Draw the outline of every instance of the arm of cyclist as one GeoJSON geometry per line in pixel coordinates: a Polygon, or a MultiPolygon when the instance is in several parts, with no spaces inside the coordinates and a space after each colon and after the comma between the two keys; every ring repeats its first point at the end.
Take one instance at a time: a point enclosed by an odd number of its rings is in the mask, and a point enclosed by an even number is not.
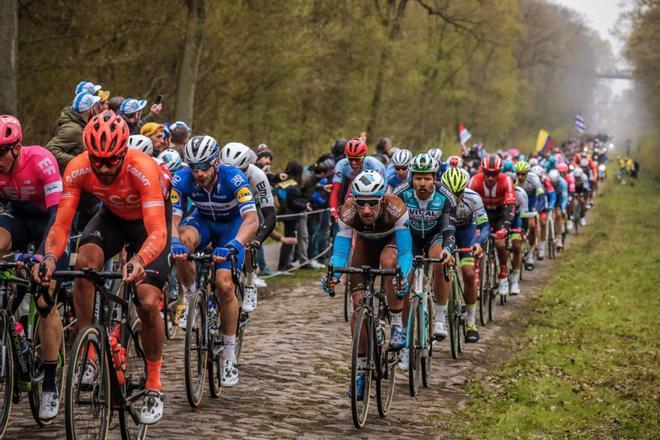
{"type": "Polygon", "coordinates": [[[276,225],[276,212],[274,207],[270,206],[264,207],[262,205],[261,210],[263,217],[263,222],[259,225],[255,240],[259,243],[263,243],[272,233],[276,225]]]}
{"type": "MultiPolygon", "coordinates": [[[[335,267],[344,267],[347,265],[350,253],[352,238],[352,228],[340,219],[338,220],[339,230],[335,238],[333,245],[333,251],[331,259],[330,266],[335,267]]],[[[321,287],[328,295],[332,297],[335,295],[334,286],[339,282],[340,274],[334,272],[329,278],[327,274],[322,276],[321,283],[321,287]]]]}
{"type": "Polygon", "coordinates": [[[233,176],[228,176],[228,183],[234,186],[234,196],[238,203],[239,211],[243,221],[236,234],[235,238],[231,240],[223,247],[216,247],[213,252],[213,262],[218,263],[225,262],[232,249],[237,253],[241,253],[244,249],[245,245],[254,238],[259,227],[259,221],[253,196],[249,188],[249,183],[244,174],[237,170],[233,176]]]}

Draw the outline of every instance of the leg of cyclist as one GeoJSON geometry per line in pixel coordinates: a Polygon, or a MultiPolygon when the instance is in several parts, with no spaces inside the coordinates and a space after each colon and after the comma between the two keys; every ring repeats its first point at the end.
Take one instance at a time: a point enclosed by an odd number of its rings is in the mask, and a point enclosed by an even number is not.
{"type": "Polygon", "coordinates": [[[244,296],[242,306],[243,311],[249,313],[255,310],[257,303],[257,288],[255,284],[255,269],[253,268],[252,257],[252,252],[247,248],[246,253],[244,269],[245,273],[245,279],[244,296]]]}
{"type": "Polygon", "coordinates": [[[562,208],[559,206],[555,206],[554,211],[555,237],[556,235],[555,240],[557,248],[562,248],[563,244],[562,243],[561,236],[563,229],[563,219],[562,208]]]}
{"type": "MultiPolygon", "coordinates": [[[[179,300],[176,313],[179,327],[185,330],[187,321],[186,312],[186,308],[197,288],[196,283],[195,262],[178,259],[175,262],[177,278],[182,286],[183,294],[179,300]]],[[[199,231],[193,226],[181,226],[178,231],[181,244],[187,248],[189,252],[193,252],[198,248],[201,239],[199,231]]]]}
{"type": "Polygon", "coordinates": [[[540,218],[539,239],[538,252],[538,256],[539,260],[543,260],[545,256],[546,239],[547,229],[547,219],[548,211],[545,209],[539,214],[540,218]]]}
{"type": "MultiPolygon", "coordinates": [[[[403,326],[403,298],[397,297],[397,290],[394,277],[383,277],[383,282],[385,287],[385,291],[392,316],[391,331],[390,348],[397,350],[404,348],[406,341],[406,335],[403,326]]],[[[380,253],[380,267],[383,269],[396,269],[398,266],[397,258],[398,254],[397,249],[394,244],[387,244],[380,253]]]]}
{"type": "Polygon", "coordinates": [[[529,251],[526,260],[526,266],[528,270],[534,269],[534,250],[536,246],[537,242],[538,230],[538,214],[534,211],[529,213],[528,221],[528,225],[529,251]]]}
{"type": "Polygon", "coordinates": [[[236,331],[238,322],[239,308],[239,304],[235,292],[231,269],[224,267],[220,269],[217,264],[215,277],[216,285],[216,292],[220,305],[220,313],[224,346],[223,353],[223,368],[221,377],[223,386],[232,386],[237,384],[239,379],[235,353],[236,341],[236,331]]]}
{"type": "MultiPolygon", "coordinates": [[[[446,280],[444,274],[443,266],[438,263],[432,264],[433,278],[433,289],[436,306],[436,310],[434,320],[433,335],[438,338],[444,338],[448,335],[445,323],[448,300],[450,292],[450,280],[446,280]]],[[[434,241],[429,250],[429,258],[442,258],[442,254],[443,248],[442,241],[434,241]]]]}
{"type": "Polygon", "coordinates": [[[522,252],[522,236],[520,232],[515,232],[510,235],[513,256],[512,257],[511,289],[511,294],[516,295],[520,294],[520,285],[519,287],[520,272],[522,268],[522,261],[523,257],[522,252]]]}
{"type": "Polygon", "coordinates": [[[466,323],[466,341],[470,343],[474,343],[478,342],[479,338],[476,322],[476,313],[477,291],[475,271],[475,265],[474,267],[475,258],[464,253],[460,262],[464,284],[464,291],[463,295],[467,310],[466,323]]]}

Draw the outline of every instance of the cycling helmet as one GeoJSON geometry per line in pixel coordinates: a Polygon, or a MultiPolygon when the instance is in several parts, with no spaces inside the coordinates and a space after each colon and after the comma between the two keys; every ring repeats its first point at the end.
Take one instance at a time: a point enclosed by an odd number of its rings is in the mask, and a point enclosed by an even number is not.
{"type": "Polygon", "coordinates": [[[562,162],[557,165],[557,171],[561,172],[559,173],[567,172],[569,168],[567,164],[562,162]]]}
{"type": "Polygon", "coordinates": [[[534,158],[530,158],[528,162],[530,167],[536,166],[539,163],[537,158],[533,157],[534,158]]]}
{"type": "Polygon", "coordinates": [[[535,174],[540,177],[542,177],[544,174],[545,169],[541,166],[540,165],[536,165],[531,168],[531,171],[535,174]]]}
{"type": "Polygon", "coordinates": [[[518,161],[515,165],[515,171],[518,173],[528,173],[530,170],[530,164],[526,161],[518,161]]]}
{"type": "Polygon", "coordinates": [[[153,155],[153,144],[150,138],[146,136],[142,135],[131,135],[128,139],[128,148],[138,150],[143,152],[151,156],[153,155]]]}
{"type": "Polygon", "coordinates": [[[462,170],[457,168],[449,168],[442,174],[441,182],[447,187],[454,193],[458,193],[464,190],[467,185],[468,180],[462,170]]]}
{"type": "Polygon", "coordinates": [[[576,167],[573,171],[573,175],[577,178],[582,178],[584,175],[584,173],[582,169],[578,167],[576,167]]]}
{"type": "Polygon", "coordinates": [[[210,163],[215,161],[219,155],[219,147],[217,141],[212,137],[208,135],[197,135],[199,136],[194,136],[187,142],[184,154],[186,162],[190,164],[205,163],[210,163]]]}
{"type": "Polygon", "coordinates": [[[365,170],[356,176],[352,184],[352,194],[356,197],[381,197],[385,194],[386,186],[385,182],[380,173],[374,170],[365,170]]]}
{"type": "Polygon", "coordinates": [[[248,166],[256,161],[257,158],[255,153],[247,146],[238,142],[230,142],[225,145],[220,152],[220,160],[223,164],[235,167],[243,171],[247,170],[248,166]]]}
{"type": "Polygon", "coordinates": [[[439,148],[432,148],[428,150],[428,154],[435,159],[438,163],[442,162],[443,153],[441,149],[439,148]]]}
{"type": "Polygon", "coordinates": [[[482,161],[481,165],[482,171],[487,172],[495,172],[497,173],[501,171],[503,162],[501,158],[496,154],[488,154],[482,161]]]}
{"type": "Polygon", "coordinates": [[[0,115],[0,145],[12,145],[22,141],[22,130],[21,125],[18,119],[11,115],[0,115]]]}
{"type": "Polygon", "coordinates": [[[589,160],[587,159],[581,159],[580,162],[580,166],[583,167],[588,167],[589,165],[589,160]]]}
{"type": "Polygon", "coordinates": [[[558,170],[557,169],[553,169],[548,172],[548,176],[553,183],[555,183],[559,180],[560,176],[560,174],[558,170]]]}
{"type": "Polygon", "coordinates": [[[471,178],[471,174],[470,173],[467,169],[463,168],[459,168],[461,172],[465,175],[467,183],[468,182],[469,182],[471,178]]]}
{"type": "Polygon", "coordinates": [[[461,168],[463,163],[462,159],[458,156],[454,155],[449,157],[447,163],[448,161],[449,166],[453,168],[461,168]]]}
{"type": "Polygon", "coordinates": [[[513,161],[510,159],[506,159],[503,163],[502,167],[502,171],[507,173],[511,172],[515,172],[515,169],[513,161]]]}
{"type": "Polygon", "coordinates": [[[347,143],[348,142],[344,139],[341,138],[336,140],[333,146],[331,151],[333,155],[337,156],[341,156],[345,154],[345,148],[347,143]]]}
{"type": "Polygon", "coordinates": [[[107,110],[90,119],[83,130],[83,144],[90,155],[100,158],[109,158],[123,156],[128,148],[129,128],[125,120],[121,117],[111,110],[107,110]]]}
{"type": "Polygon", "coordinates": [[[520,155],[519,155],[517,159],[518,159],[518,162],[523,161],[527,161],[527,156],[523,154],[522,154],[520,155]]]}
{"type": "Polygon", "coordinates": [[[412,160],[412,154],[409,150],[405,149],[400,149],[394,153],[391,159],[392,164],[396,167],[401,167],[408,166],[412,160]]]}
{"type": "Polygon", "coordinates": [[[358,138],[353,138],[348,140],[345,147],[345,155],[349,158],[360,158],[366,156],[368,148],[366,143],[362,139],[358,138]]]}
{"type": "Polygon", "coordinates": [[[414,157],[410,165],[412,173],[437,173],[439,169],[439,165],[437,161],[430,155],[426,153],[422,153],[414,157]]]}
{"type": "Polygon", "coordinates": [[[174,173],[179,170],[182,165],[182,159],[180,154],[177,150],[171,149],[165,149],[159,154],[157,158],[162,161],[171,173],[174,173]]]}

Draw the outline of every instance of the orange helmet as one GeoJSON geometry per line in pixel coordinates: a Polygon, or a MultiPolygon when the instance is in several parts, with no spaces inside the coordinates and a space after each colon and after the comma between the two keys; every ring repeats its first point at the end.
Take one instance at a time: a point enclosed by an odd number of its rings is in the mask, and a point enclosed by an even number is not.
{"type": "Polygon", "coordinates": [[[346,143],[345,150],[345,155],[350,158],[355,158],[362,157],[366,156],[368,148],[366,143],[360,138],[352,138],[346,143]]]}
{"type": "Polygon", "coordinates": [[[126,121],[116,114],[111,110],[107,110],[95,116],[88,122],[83,131],[83,144],[90,155],[100,158],[109,158],[123,156],[127,150],[127,146],[129,135],[129,129],[126,121]]]}

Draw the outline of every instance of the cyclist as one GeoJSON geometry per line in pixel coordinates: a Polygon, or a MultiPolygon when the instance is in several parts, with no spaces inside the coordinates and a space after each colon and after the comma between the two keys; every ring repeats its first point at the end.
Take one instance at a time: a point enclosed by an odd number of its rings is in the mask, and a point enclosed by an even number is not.
{"type": "Polygon", "coordinates": [[[413,159],[412,153],[406,149],[400,149],[393,154],[391,160],[386,169],[386,173],[388,186],[388,191],[392,192],[394,189],[402,183],[407,181],[410,177],[410,164],[413,159]],[[391,169],[389,166],[391,163],[391,169]]]}
{"type": "MultiPolygon", "coordinates": [[[[142,341],[147,363],[146,391],[142,410],[139,417],[142,424],[154,424],[162,418],[164,401],[160,375],[164,329],[159,307],[161,290],[169,274],[168,248],[168,225],[171,215],[165,195],[169,184],[153,159],[141,152],[127,148],[129,129],[125,121],[110,109],[91,119],[84,129],[83,140],[86,151],[75,157],[66,168],[63,179],[64,189],[55,220],[46,239],[44,263],[47,271],[43,281],[49,281],[58,260],[66,248],[72,223],[82,191],[89,191],[102,202],[102,207],[84,229],[79,244],[76,269],[89,268],[100,270],[106,260],[117,254],[127,245],[137,252],[129,261],[133,266],[133,271],[124,275],[124,281],[136,283],[139,300],[138,313],[142,326],[142,341]]],[[[94,285],[89,281],[78,277],[73,286],[75,311],[80,329],[89,325],[92,319],[94,285]]],[[[97,378],[99,366],[95,363],[96,354],[92,351],[81,380],[92,385],[97,378]]],[[[39,280],[39,268],[35,266],[33,272],[35,279],[39,280]]]]}
{"type": "MultiPolygon", "coordinates": [[[[435,181],[439,166],[438,162],[428,154],[422,153],[415,157],[410,166],[412,175],[411,180],[397,187],[394,193],[403,200],[408,210],[409,226],[413,241],[413,255],[420,255],[438,259],[449,262],[455,245],[454,230],[456,203],[456,198],[449,188],[435,181]]],[[[433,332],[435,336],[444,338],[448,335],[444,324],[449,290],[449,284],[445,279],[442,272],[442,264],[432,264],[435,300],[438,307],[433,332]]],[[[405,371],[408,367],[408,351],[404,349],[399,367],[405,371]]]]}
{"type": "MultiPolygon", "coordinates": [[[[232,142],[225,145],[220,152],[220,159],[221,163],[235,167],[242,171],[247,177],[256,205],[260,220],[258,232],[252,241],[257,247],[269,237],[276,225],[276,214],[274,198],[266,174],[254,164],[257,155],[246,145],[236,142],[232,142]]],[[[257,304],[257,289],[255,285],[255,275],[250,255],[247,254],[245,267],[246,277],[243,304],[243,310],[248,313],[253,311],[257,304]]]]}
{"type": "MultiPolygon", "coordinates": [[[[213,259],[215,266],[216,294],[219,300],[224,349],[221,382],[223,386],[237,385],[239,378],[235,353],[239,306],[235,293],[229,257],[232,252],[237,256],[237,269],[242,269],[245,258],[245,245],[253,239],[259,227],[259,220],[247,177],[239,169],[219,163],[219,146],[213,137],[205,135],[191,137],[185,148],[185,157],[188,167],[183,167],[174,175],[171,199],[173,206],[172,237],[172,251],[175,261],[178,279],[183,287],[184,297],[190,298],[196,290],[194,263],[187,261],[187,253],[205,249],[211,242],[214,246],[213,259]],[[196,209],[182,221],[183,208],[187,199],[191,199],[196,209]]],[[[179,321],[180,326],[185,327],[186,316],[182,316],[179,321]]]]}
{"type": "Polygon", "coordinates": [[[573,171],[573,176],[575,180],[575,193],[578,198],[580,209],[579,218],[575,220],[579,222],[581,226],[586,226],[586,216],[585,218],[587,198],[590,192],[590,186],[588,176],[584,172],[582,168],[576,167],[573,171]]]}
{"type": "Polygon", "coordinates": [[[554,216],[555,230],[559,232],[555,238],[555,244],[558,249],[562,249],[563,245],[561,238],[561,232],[563,229],[563,219],[565,215],[569,197],[568,192],[568,185],[565,179],[561,177],[560,173],[556,168],[547,173],[555,189],[556,197],[556,202],[554,208],[554,216]]]}
{"type": "Polygon", "coordinates": [[[148,136],[138,134],[129,136],[128,143],[127,145],[129,149],[135,149],[141,151],[149,156],[153,156],[154,149],[152,140],[148,136]]]}
{"type": "Polygon", "coordinates": [[[556,202],[556,196],[554,188],[550,179],[545,174],[545,170],[541,165],[532,166],[531,172],[537,176],[543,185],[544,195],[540,196],[537,206],[539,212],[540,234],[538,242],[538,259],[542,261],[545,257],[547,229],[547,217],[549,212],[552,212],[556,202]]]}
{"type": "Polygon", "coordinates": [[[437,181],[440,181],[441,176],[448,166],[447,164],[442,162],[443,156],[443,151],[439,148],[430,148],[427,153],[436,160],[439,165],[439,169],[436,178],[437,181]]]}
{"type": "Polygon", "coordinates": [[[157,159],[162,162],[171,174],[173,175],[183,166],[183,162],[180,154],[177,150],[173,149],[164,149],[157,157],[157,159]]]}
{"type": "MultiPolygon", "coordinates": [[[[480,195],[466,186],[470,177],[468,170],[452,167],[442,175],[442,183],[456,195],[457,205],[455,220],[455,229],[456,247],[461,248],[472,248],[472,256],[466,253],[460,253],[460,264],[464,282],[464,298],[467,310],[466,323],[466,341],[470,343],[478,343],[479,337],[475,316],[476,312],[477,290],[474,261],[482,256],[483,249],[490,234],[490,228],[487,215],[480,195]]],[[[438,311],[435,318],[434,329],[435,336],[439,320],[444,325],[444,317],[448,300],[449,290],[442,291],[438,307],[438,311]]]]}
{"type": "MultiPolygon", "coordinates": [[[[344,267],[348,264],[354,230],[356,232],[353,253],[350,263],[354,268],[366,265],[388,269],[399,268],[403,276],[399,291],[405,296],[408,289],[408,278],[412,265],[412,240],[408,225],[408,211],[403,201],[391,193],[386,193],[386,183],[381,175],[375,170],[367,170],[360,173],[353,182],[351,190],[353,197],[346,200],[339,212],[339,230],[335,239],[331,264],[335,267],[344,267]]],[[[397,295],[391,277],[387,277],[383,280],[392,317],[390,349],[397,350],[404,348],[406,341],[402,318],[404,296],[397,295]]],[[[360,275],[351,275],[353,310],[357,310],[361,303],[365,279],[360,275]]],[[[329,279],[325,274],[321,281],[322,290],[334,297],[334,287],[339,280],[338,274],[329,279]]],[[[365,376],[360,375],[357,384],[358,399],[362,399],[365,376]]],[[[366,365],[366,354],[362,352],[359,361],[366,365]]],[[[355,312],[351,322],[352,331],[355,323],[355,312]]]]}
{"type": "MultiPolygon", "coordinates": [[[[0,214],[0,256],[12,251],[26,251],[30,243],[36,246],[35,258],[39,260],[43,258],[46,235],[55,218],[63,187],[56,159],[51,152],[40,146],[22,146],[22,128],[18,119],[10,115],[0,115],[0,201],[5,204],[4,209],[0,214]]],[[[58,355],[61,342],[61,320],[51,297],[49,304],[41,296],[36,303],[37,310],[41,316],[39,327],[44,374],[39,411],[39,417],[43,420],[50,420],[59,413],[59,396],[56,381],[58,355]]],[[[58,269],[67,269],[68,255],[64,254],[57,262],[58,269]]],[[[26,256],[19,254],[18,261],[24,261],[26,256]]],[[[51,296],[55,289],[53,284],[48,292],[51,296]]]]}
{"type": "Polygon", "coordinates": [[[500,263],[499,282],[498,290],[501,295],[507,295],[509,290],[508,281],[508,268],[506,263],[508,259],[508,253],[506,246],[505,239],[509,232],[514,216],[515,202],[516,204],[515,194],[511,180],[506,174],[500,172],[502,167],[502,160],[497,154],[488,154],[481,163],[481,171],[472,177],[468,187],[478,193],[483,200],[492,230],[495,231],[496,238],[494,243],[500,263]]]}
{"type": "Polygon", "coordinates": [[[348,193],[348,190],[353,179],[363,170],[375,170],[385,177],[385,169],[383,163],[377,159],[367,155],[368,148],[366,142],[361,138],[352,138],[345,145],[344,153],[346,157],[340,160],[336,163],[329,203],[332,216],[337,220],[339,207],[348,193]]]}
{"type": "MultiPolygon", "coordinates": [[[[518,185],[525,189],[528,199],[527,225],[529,242],[529,249],[533,250],[536,246],[538,234],[538,213],[537,208],[539,199],[543,197],[544,192],[542,183],[536,174],[530,172],[530,166],[527,161],[519,160],[515,166],[518,185]]],[[[534,252],[530,251],[527,255],[525,265],[527,270],[532,270],[535,264],[534,257],[534,252]]]]}
{"type": "MultiPolygon", "coordinates": [[[[512,249],[512,267],[510,279],[510,289],[511,295],[517,295],[521,293],[519,283],[522,266],[523,256],[523,249],[522,245],[523,241],[523,237],[521,232],[517,231],[511,233],[509,237],[512,249]]],[[[523,230],[525,221],[528,223],[529,215],[528,210],[529,202],[526,190],[517,184],[517,177],[515,173],[508,173],[514,185],[515,195],[516,199],[515,214],[512,224],[512,229],[523,230]]]]}

